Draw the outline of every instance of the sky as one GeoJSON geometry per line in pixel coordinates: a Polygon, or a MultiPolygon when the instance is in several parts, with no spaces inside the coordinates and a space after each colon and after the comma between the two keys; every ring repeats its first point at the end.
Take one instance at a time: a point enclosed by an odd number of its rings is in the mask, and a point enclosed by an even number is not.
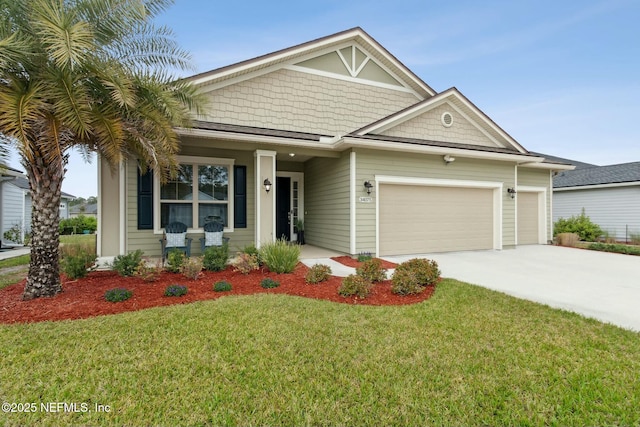
{"type": "MultiPolygon", "coordinates": [[[[600,165],[640,161],[640,0],[505,0],[467,1],[397,0],[257,1],[177,0],[156,22],[172,28],[179,45],[192,54],[193,74],[218,68],[358,26],[363,29],[438,93],[454,86],[528,150],[600,165]]],[[[62,191],[85,198],[97,194],[97,175],[95,161],[87,166],[79,155],[72,155],[62,191]]],[[[14,155],[9,165],[22,169],[14,155]]]]}

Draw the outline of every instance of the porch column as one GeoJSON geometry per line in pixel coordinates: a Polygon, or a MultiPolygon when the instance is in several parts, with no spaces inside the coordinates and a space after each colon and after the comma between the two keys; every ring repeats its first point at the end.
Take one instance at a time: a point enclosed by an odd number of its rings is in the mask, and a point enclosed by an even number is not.
{"type": "Polygon", "coordinates": [[[98,257],[112,257],[120,254],[122,245],[121,220],[122,211],[121,207],[122,199],[120,195],[121,189],[123,182],[123,168],[119,167],[114,173],[104,159],[98,156],[98,210],[97,214],[98,218],[97,253],[98,257]]]}
{"type": "Polygon", "coordinates": [[[276,217],[275,213],[276,173],[276,151],[257,150],[254,154],[256,159],[256,181],[255,185],[256,203],[256,220],[255,237],[256,247],[259,248],[261,244],[274,241],[275,229],[275,221],[276,217]],[[264,183],[266,179],[272,184],[269,192],[266,191],[264,183]]]}

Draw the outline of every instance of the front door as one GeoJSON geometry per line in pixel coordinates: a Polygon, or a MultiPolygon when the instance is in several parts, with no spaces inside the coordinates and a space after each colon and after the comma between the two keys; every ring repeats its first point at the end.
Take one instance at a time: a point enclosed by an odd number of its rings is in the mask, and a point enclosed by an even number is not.
{"type": "Polygon", "coordinates": [[[276,179],[276,238],[278,239],[291,240],[291,178],[289,177],[278,176],[276,179]]]}

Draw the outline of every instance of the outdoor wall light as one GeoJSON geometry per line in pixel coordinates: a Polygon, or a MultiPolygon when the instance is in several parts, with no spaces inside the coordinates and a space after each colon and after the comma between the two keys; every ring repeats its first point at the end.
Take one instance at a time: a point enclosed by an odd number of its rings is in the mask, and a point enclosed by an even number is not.
{"type": "Polygon", "coordinates": [[[371,194],[371,189],[373,186],[373,184],[369,181],[365,181],[364,184],[364,186],[367,192],[367,194],[371,194]]]}
{"type": "Polygon", "coordinates": [[[515,189],[516,188],[509,187],[511,188],[507,188],[507,192],[512,199],[514,199],[517,192],[515,189]]]}
{"type": "Polygon", "coordinates": [[[265,189],[268,194],[271,188],[272,184],[268,178],[266,178],[263,183],[265,189]]]}
{"type": "Polygon", "coordinates": [[[456,158],[452,156],[447,154],[443,158],[446,164],[447,165],[454,162],[456,159],[456,158]]]}

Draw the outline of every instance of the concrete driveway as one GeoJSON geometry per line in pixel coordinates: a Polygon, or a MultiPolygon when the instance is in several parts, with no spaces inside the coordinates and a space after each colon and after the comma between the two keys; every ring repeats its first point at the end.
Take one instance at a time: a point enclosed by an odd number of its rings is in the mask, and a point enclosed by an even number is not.
{"type": "MultiPolygon", "coordinates": [[[[437,261],[444,277],[449,277],[555,307],[575,312],[629,329],[640,331],[640,257],[553,246],[535,246],[522,246],[512,250],[463,252],[419,255],[437,261]]],[[[398,263],[416,256],[394,256],[384,258],[398,263]]]]}

